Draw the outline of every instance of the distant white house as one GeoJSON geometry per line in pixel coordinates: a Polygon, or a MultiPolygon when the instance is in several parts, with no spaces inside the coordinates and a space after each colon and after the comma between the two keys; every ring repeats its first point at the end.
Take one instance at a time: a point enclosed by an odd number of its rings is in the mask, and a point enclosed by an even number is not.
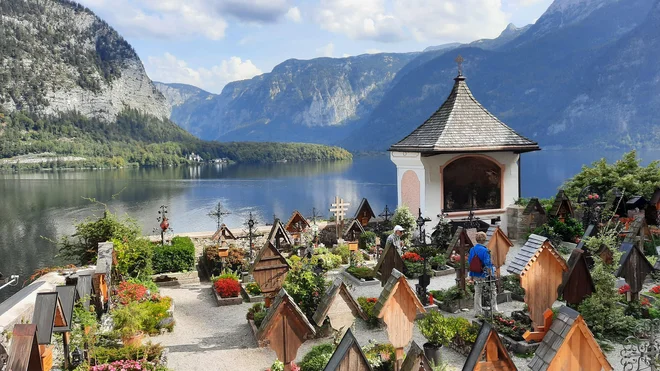
{"type": "Polygon", "coordinates": [[[538,144],[518,134],[488,111],[474,98],[465,81],[465,77],[459,72],[449,97],[436,112],[419,127],[389,149],[391,159],[397,167],[398,205],[407,205],[416,217],[419,208],[425,216],[437,221],[437,215],[444,211],[451,217],[457,219],[468,216],[471,210],[484,221],[500,217],[502,230],[506,231],[506,208],[520,198],[520,180],[519,161],[521,153],[540,150],[538,144]]]}
{"type": "Polygon", "coordinates": [[[196,154],[193,152],[187,156],[188,161],[201,162],[204,160],[197,154],[196,154]]]}

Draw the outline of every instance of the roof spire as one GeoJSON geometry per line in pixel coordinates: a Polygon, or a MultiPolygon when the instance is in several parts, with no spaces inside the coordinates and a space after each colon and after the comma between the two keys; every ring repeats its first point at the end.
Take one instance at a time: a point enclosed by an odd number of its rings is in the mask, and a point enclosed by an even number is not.
{"type": "Polygon", "coordinates": [[[455,60],[458,66],[458,75],[459,77],[463,75],[462,70],[462,65],[464,61],[464,58],[459,54],[455,60]]]}

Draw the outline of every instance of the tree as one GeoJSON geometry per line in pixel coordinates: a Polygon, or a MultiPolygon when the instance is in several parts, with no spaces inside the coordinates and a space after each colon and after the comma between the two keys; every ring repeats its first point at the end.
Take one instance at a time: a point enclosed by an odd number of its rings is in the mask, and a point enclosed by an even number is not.
{"type": "Polygon", "coordinates": [[[401,205],[396,209],[391,222],[395,225],[398,225],[404,228],[402,239],[407,245],[409,245],[412,234],[416,231],[416,219],[411,212],[407,206],[401,205]]]}
{"type": "Polygon", "coordinates": [[[116,239],[123,241],[133,241],[138,237],[140,230],[135,220],[128,217],[121,219],[106,209],[103,216],[99,219],[95,221],[88,220],[80,223],[75,226],[76,232],[71,236],[66,236],[62,238],[59,245],[60,255],[73,261],[77,260],[78,263],[82,265],[94,263],[98,253],[98,244],[104,242],[116,239]]]}
{"type": "Polygon", "coordinates": [[[640,159],[638,159],[636,151],[633,150],[623,155],[623,157],[612,164],[608,164],[604,158],[592,163],[591,167],[583,166],[581,172],[570,179],[564,184],[564,188],[569,197],[575,199],[583,188],[590,185],[596,189],[600,194],[604,194],[616,186],[620,190],[625,189],[627,195],[639,195],[649,198],[653,193],[660,182],[660,161],[651,161],[646,167],[640,166],[640,159]]]}

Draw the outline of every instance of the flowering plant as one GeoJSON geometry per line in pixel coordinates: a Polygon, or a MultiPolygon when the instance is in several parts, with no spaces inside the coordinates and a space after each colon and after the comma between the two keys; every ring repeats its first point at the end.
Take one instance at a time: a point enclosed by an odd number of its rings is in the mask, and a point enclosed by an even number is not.
{"type": "Polygon", "coordinates": [[[601,197],[597,194],[590,194],[586,197],[590,200],[597,200],[601,197]]]}
{"type": "Polygon", "coordinates": [[[143,371],[147,371],[156,370],[156,365],[151,362],[140,360],[142,361],[130,360],[119,360],[111,363],[103,364],[90,367],[89,371],[136,371],[138,370],[143,371]]]}
{"type": "Polygon", "coordinates": [[[418,254],[413,252],[407,252],[402,255],[402,260],[407,261],[418,262],[422,261],[422,257],[418,254]]]}
{"type": "Polygon", "coordinates": [[[630,286],[631,285],[625,284],[618,289],[619,294],[625,294],[629,292],[630,290],[630,286]]]}
{"type": "Polygon", "coordinates": [[[240,290],[240,286],[239,282],[231,278],[223,278],[217,280],[214,284],[214,288],[217,293],[223,298],[238,297],[240,290]]]}
{"type": "Polygon", "coordinates": [[[366,298],[366,302],[369,303],[375,303],[373,304],[377,303],[378,299],[379,298],[372,297],[368,297],[370,298],[366,298]]]}
{"type": "Polygon", "coordinates": [[[147,300],[149,298],[148,291],[147,287],[143,285],[138,283],[133,283],[125,281],[121,282],[117,291],[117,294],[119,301],[122,305],[126,305],[131,302],[135,301],[139,302],[147,300]]]}
{"type": "Polygon", "coordinates": [[[646,307],[650,307],[651,305],[651,304],[648,298],[642,298],[641,303],[640,301],[641,306],[646,307]]]}
{"type": "Polygon", "coordinates": [[[652,287],[650,290],[651,293],[656,295],[660,295],[660,285],[655,285],[657,286],[652,287]]]}

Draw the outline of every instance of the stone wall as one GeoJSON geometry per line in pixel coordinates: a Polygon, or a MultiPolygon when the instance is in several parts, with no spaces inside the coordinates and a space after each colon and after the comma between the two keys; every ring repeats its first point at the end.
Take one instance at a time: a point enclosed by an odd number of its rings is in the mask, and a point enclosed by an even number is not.
{"type": "Polygon", "coordinates": [[[510,205],[506,210],[507,227],[507,231],[508,237],[512,240],[518,240],[523,238],[529,230],[529,217],[523,216],[524,207],[516,205],[510,205]]]}

